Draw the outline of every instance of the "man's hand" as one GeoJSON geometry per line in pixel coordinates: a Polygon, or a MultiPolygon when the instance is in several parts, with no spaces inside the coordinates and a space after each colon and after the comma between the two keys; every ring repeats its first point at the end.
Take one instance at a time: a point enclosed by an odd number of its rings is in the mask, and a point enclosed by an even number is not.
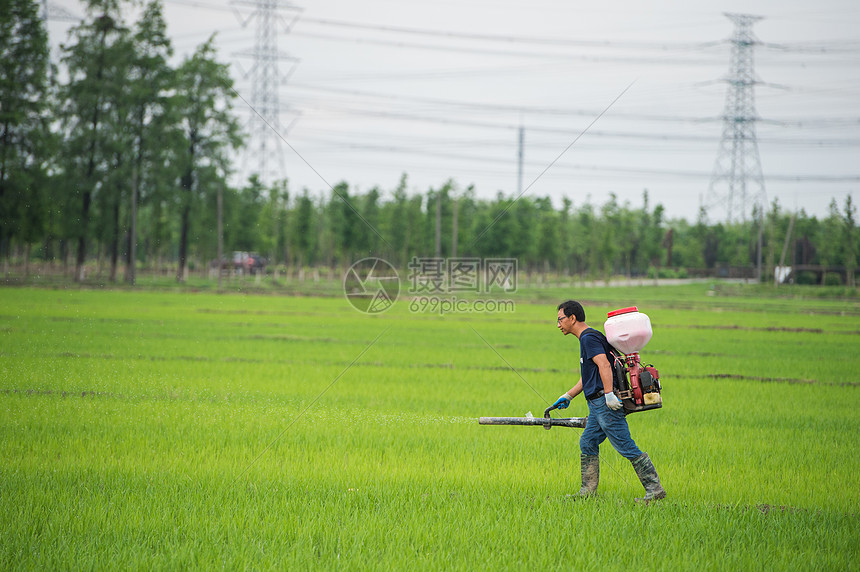
{"type": "Polygon", "coordinates": [[[552,406],[552,408],[562,409],[566,409],[569,405],[571,400],[569,396],[565,393],[560,396],[552,406]]]}
{"type": "Polygon", "coordinates": [[[623,406],[620,400],[617,398],[613,392],[605,393],[605,398],[606,404],[610,409],[615,410],[620,410],[623,406]]]}

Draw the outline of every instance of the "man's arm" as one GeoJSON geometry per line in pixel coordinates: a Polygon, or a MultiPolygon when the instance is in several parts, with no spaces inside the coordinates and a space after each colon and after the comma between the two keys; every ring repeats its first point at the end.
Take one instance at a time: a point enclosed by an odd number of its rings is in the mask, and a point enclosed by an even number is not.
{"type": "Polygon", "coordinates": [[[614,393],[612,368],[606,355],[601,353],[596,355],[592,358],[593,362],[598,366],[599,372],[603,386],[604,394],[606,403],[609,408],[614,410],[618,410],[622,408],[622,403],[614,393]]]}
{"type": "Polygon", "coordinates": [[[572,388],[565,393],[571,400],[582,392],[582,379],[580,378],[576,385],[572,388]]]}
{"type": "Polygon", "coordinates": [[[596,354],[591,360],[598,366],[600,377],[602,381],[604,393],[607,394],[613,392],[613,375],[611,366],[605,354],[596,354]]]}

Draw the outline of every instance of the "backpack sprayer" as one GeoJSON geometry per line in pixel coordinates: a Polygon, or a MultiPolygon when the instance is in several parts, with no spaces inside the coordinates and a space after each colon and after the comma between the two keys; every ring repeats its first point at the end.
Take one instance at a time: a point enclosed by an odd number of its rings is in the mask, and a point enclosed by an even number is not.
{"type": "Polygon", "coordinates": [[[651,364],[642,366],[639,351],[650,341],[652,334],[650,319],[646,314],[640,313],[635,306],[609,312],[604,326],[607,340],[611,347],[610,353],[613,358],[613,391],[622,402],[625,414],[653,409],[662,407],[661,387],[657,369],[651,364]]]}
{"type": "MultiPolygon", "coordinates": [[[[651,339],[652,333],[650,318],[635,306],[608,312],[604,328],[613,370],[613,392],[621,400],[625,414],[662,408],[661,386],[658,371],[652,364],[642,365],[639,353],[651,339]]],[[[548,430],[555,426],[582,428],[586,425],[587,417],[577,418],[550,418],[550,412],[554,407],[549,407],[544,412],[543,418],[528,417],[479,417],[479,425],[539,425],[548,430]]]]}

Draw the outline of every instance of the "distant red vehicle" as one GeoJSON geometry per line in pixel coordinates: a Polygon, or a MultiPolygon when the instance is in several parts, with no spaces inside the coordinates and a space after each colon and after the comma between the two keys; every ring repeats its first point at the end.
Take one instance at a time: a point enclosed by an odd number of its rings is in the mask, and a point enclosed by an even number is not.
{"type": "Polygon", "coordinates": [[[254,252],[234,251],[232,260],[234,270],[240,273],[248,273],[255,276],[258,272],[265,273],[267,260],[260,255],[254,252]]]}
{"type": "MultiPolygon", "coordinates": [[[[234,251],[231,258],[223,257],[220,264],[221,270],[230,270],[236,274],[247,274],[255,275],[259,272],[264,274],[267,261],[265,258],[254,252],[234,251]]],[[[213,260],[211,265],[213,269],[219,266],[218,260],[213,260]]]]}

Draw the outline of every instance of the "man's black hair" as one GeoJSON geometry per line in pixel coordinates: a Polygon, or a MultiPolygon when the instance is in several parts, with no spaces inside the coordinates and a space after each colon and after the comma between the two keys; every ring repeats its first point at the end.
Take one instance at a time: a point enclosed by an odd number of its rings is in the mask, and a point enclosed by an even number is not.
{"type": "Polygon", "coordinates": [[[578,322],[585,322],[585,312],[582,306],[579,302],[572,300],[568,300],[559,304],[558,309],[563,310],[564,315],[568,317],[572,315],[578,322]]]}

